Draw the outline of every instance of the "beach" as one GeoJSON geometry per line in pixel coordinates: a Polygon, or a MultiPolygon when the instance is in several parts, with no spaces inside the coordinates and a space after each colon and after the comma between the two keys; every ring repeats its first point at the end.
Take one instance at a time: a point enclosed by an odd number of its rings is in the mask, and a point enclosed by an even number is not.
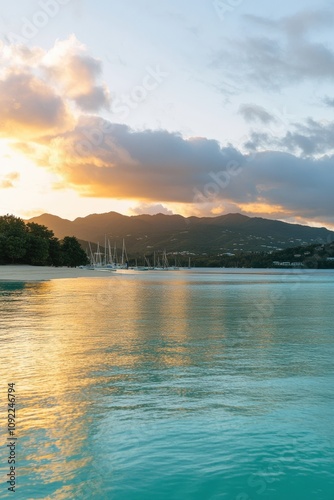
{"type": "Polygon", "coordinates": [[[92,270],[85,268],[52,267],[44,266],[14,265],[2,265],[0,268],[0,282],[5,281],[21,282],[32,281],[46,281],[56,279],[69,279],[87,277],[109,277],[117,273],[113,271],[103,270],[92,270]]]}

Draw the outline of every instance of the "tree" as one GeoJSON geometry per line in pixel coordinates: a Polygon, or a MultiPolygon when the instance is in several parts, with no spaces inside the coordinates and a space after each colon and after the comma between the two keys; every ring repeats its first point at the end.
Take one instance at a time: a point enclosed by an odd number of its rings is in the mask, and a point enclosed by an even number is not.
{"type": "Polygon", "coordinates": [[[61,244],[58,238],[54,237],[52,237],[49,241],[49,253],[48,264],[51,265],[58,267],[63,265],[63,257],[61,244]]]}
{"type": "Polygon", "coordinates": [[[5,264],[6,262],[5,244],[6,240],[5,236],[0,232],[0,264],[5,264]]]}
{"type": "Polygon", "coordinates": [[[70,267],[75,267],[80,265],[84,265],[88,264],[88,258],[85,252],[80,245],[79,241],[74,237],[66,236],[63,241],[61,247],[63,258],[63,265],[70,267]]]}
{"type": "Polygon", "coordinates": [[[21,260],[25,256],[27,239],[26,228],[24,221],[22,219],[9,214],[0,217],[1,252],[3,261],[13,263],[21,260]]]}
{"type": "Polygon", "coordinates": [[[28,234],[27,241],[27,253],[25,261],[27,264],[34,265],[38,265],[40,266],[47,265],[49,256],[49,240],[46,239],[39,236],[35,236],[31,234],[28,234]]]}
{"type": "Polygon", "coordinates": [[[26,263],[33,265],[47,265],[49,260],[50,239],[54,236],[54,233],[45,226],[34,223],[29,223],[26,225],[27,235],[27,254],[26,263]]]}
{"type": "Polygon", "coordinates": [[[26,232],[26,227],[24,221],[21,219],[12,215],[6,214],[8,215],[2,216],[0,218],[0,233],[3,234],[9,234],[14,236],[18,236],[26,232]]]}
{"type": "Polygon", "coordinates": [[[45,226],[34,223],[25,223],[22,219],[8,214],[4,216],[0,216],[0,264],[17,263],[35,265],[50,265],[57,266],[66,265],[70,267],[74,267],[80,265],[86,265],[88,261],[86,254],[75,237],[65,237],[62,243],[54,235],[53,231],[49,229],[45,226]]]}
{"type": "Polygon", "coordinates": [[[27,223],[26,226],[28,233],[34,235],[32,236],[40,237],[44,239],[49,240],[53,237],[54,237],[54,233],[51,229],[50,231],[46,226],[37,224],[38,223],[27,223]]]}

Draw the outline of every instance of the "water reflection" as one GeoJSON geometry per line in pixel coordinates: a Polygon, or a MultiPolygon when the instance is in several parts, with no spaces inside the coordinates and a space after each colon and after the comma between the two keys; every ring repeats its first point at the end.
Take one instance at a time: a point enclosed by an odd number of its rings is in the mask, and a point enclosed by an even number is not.
{"type": "MultiPolygon", "coordinates": [[[[202,437],[203,425],[217,440],[242,438],[246,423],[254,425],[260,420],[273,428],[272,416],[281,413],[281,422],[285,422],[287,409],[291,423],[304,420],[299,408],[306,401],[316,402],[328,420],[332,412],[324,410],[329,396],[325,377],[332,372],[331,359],[323,345],[332,347],[331,325],[332,283],[323,282],[317,287],[317,297],[305,281],[297,288],[295,275],[284,280],[279,276],[252,275],[249,281],[243,275],[230,282],[233,278],[214,274],[211,281],[207,275],[179,273],[167,277],[163,274],[151,276],[126,275],[108,280],[95,279],[63,280],[31,284],[0,284],[0,335],[2,363],[0,369],[1,380],[17,383],[19,403],[20,477],[27,498],[63,498],[110,498],[130,481],[129,470],[139,472],[151,455],[163,460],[158,451],[169,446],[163,439],[167,436],[179,446],[187,424],[195,447],[203,447],[203,459],[211,456],[213,449],[220,456],[213,443],[210,451],[202,437]],[[139,442],[145,448],[141,455],[137,449],[139,442]]],[[[235,468],[227,478],[238,477],[238,457],[235,468]]],[[[240,441],[235,451],[237,457],[244,445],[240,441]]],[[[3,405],[0,417],[4,422],[5,416],[3,405]]],[[[170,466],[176,466],[176,454],[170,466]]]]}

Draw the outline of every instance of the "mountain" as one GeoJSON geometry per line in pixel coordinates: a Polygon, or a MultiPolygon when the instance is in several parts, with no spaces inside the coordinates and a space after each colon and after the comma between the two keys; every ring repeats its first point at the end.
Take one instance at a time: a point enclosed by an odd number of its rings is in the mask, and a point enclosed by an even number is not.
{"type": "Polygon", "coordinates": [[[79,240],[94,242],[104,246],[105,234],[113,247],[116,242],[118,248],[121,248],[123,237],[129,254],[142,254],[165,249],[169,252],[186,252],[198,254],[214,254],[228,252],[233,253],[237,251],[260,251],[269,252],[290,247],[318,243],[326,243],[334,241],[334,232],[324,228],[317,228],[261,218],[253,218],[238,214],[229,214],[217,217],[190,217],[186,218],[180,215],[149,215],[125,216],[115,212],[100,214],[94,214],[71,221],[49,214],[44,214],[26,221],[44,225],[53,230],[56,236],[61,239],[65,236],[76,236],[79,240]]]}

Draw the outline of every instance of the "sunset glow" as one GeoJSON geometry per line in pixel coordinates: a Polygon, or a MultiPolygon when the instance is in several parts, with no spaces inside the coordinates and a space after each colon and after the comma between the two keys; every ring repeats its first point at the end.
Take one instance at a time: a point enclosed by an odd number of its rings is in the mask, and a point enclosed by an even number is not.
{"type": "Polygon", "coordinates": [[[332,120],[333,98],[331,91],[334,43],[329,30],[333,12],[324,5],[309,1],[293,8],[286,1],[277,7],[274,16],[262,0],[229,9],[226,21],[214,5],[201,3],[178,6],[163,2],[142,11],[137,3],[129,1],[141,22],[134,23],[127,7],[118,2],[100,2],[98,12],[91,2],[72,1],[61,5],[43,28],[37,26],[40,14],[24,1],[27,25],[20,23],[23,12],[12,6],[8,13],[9,21],[0,43],[0,159],[0,211],[26,217],[46,212],[72,219],[92,213],[115,211],[130,215],[141,211],[213,216],[234,212],[333,227],[333,167],[332,120]],[[128,34],[121,44],[115,43],[124,26],[128,34]],[[159,40],[151,44],[154,32],[159,32],[159,40]],[[93,37],[93,26],[100,27],[93,37]]]}

